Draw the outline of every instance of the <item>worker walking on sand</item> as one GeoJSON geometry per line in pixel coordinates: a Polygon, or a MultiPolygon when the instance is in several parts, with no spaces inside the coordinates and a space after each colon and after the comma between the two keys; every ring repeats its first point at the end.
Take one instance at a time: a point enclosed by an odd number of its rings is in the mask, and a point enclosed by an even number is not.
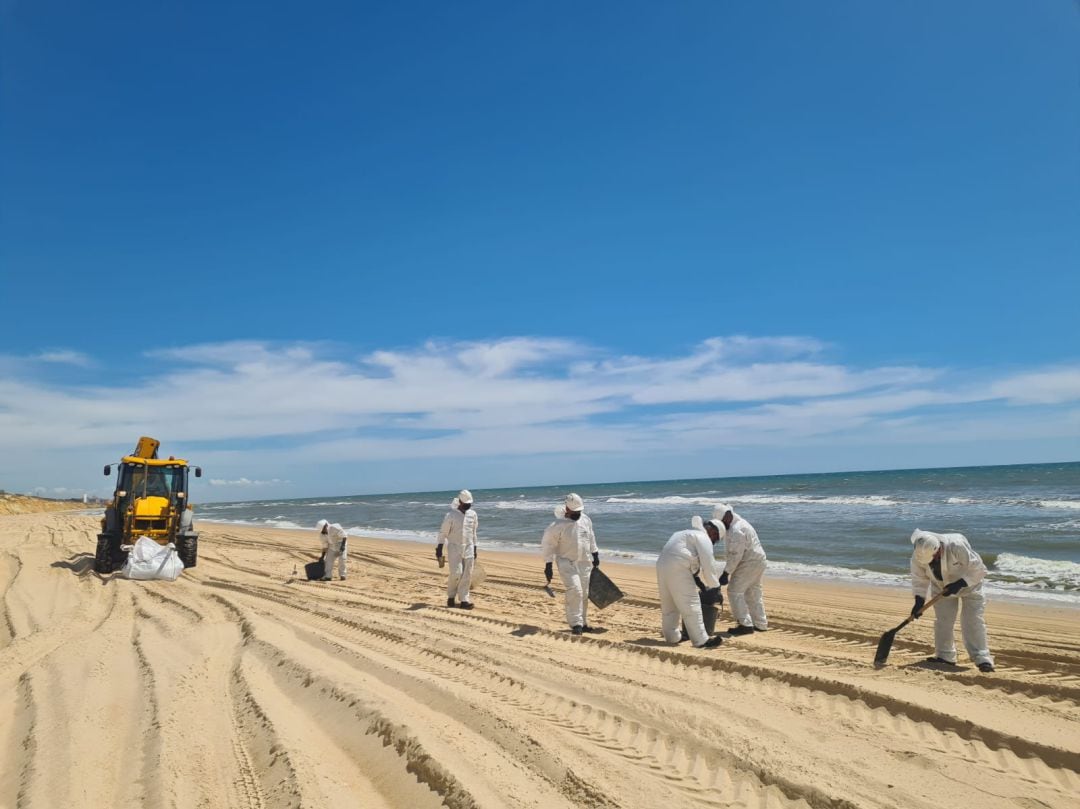
{"type": "Polygon", "coordinates": [[[985,673],[994,672],[994,662],[989,650],[984,614],[986,600],[981,584],[987,573],[986,566],[964,535],[957,533],[940,534],[916,529],[910,538],[914,547],[910,565],[914,603],[911,613],[913,618],[919,618],[928,597],[944,594],[934,605],[935,657],[928,658],[928,662],[956,665],[957,657],[954,631],[957,614],[961,610],[961,633],[967,652],[980,671],[985,673]]]}
{"type": "Polygon", "coordinates": [[[566,496],[564,503],[555,508],[555,521],[550,524],[543,534],[541,548],[545,563],[545,576],[549,586],[553,576],[553,564],[557,564],[565,589],[565,611],[568,624],[575,635],[593,631],[587,620],[589,582],[593,567],[599,567],[599,553],[591,520],[584,512],[584,502],[578,494],[571,493],[566,496]]]}
{"type": "Polygon", "coordinates": [[[453,500],[439,530],[435,554],[441,568],[443,564],[443,549],[446,544],[449,567],[447,586],[447,608],[458,606],[469,611],[474,608],[470,595],[470,588],[477,551],[478,514],[472,509],[473,497],[469,490],[463,490],[453,500]]]}
{"type": "Polygon", "coordinates": [[[726,504],[719,504],[714,508],[713,517],[724,525],[725,566],[719,582],[728,586],[729,603],[737,625],[728,631],[730,635],[744,635],[768,629],[761,582],[766,569],[766,555],[753,526],[726,504]]]}
{"type": "Polygon", "coordinates": [[[335,561],[337,562],[339,579],[343,581],[347,579],[347,534],[340,524],[330,523],[324,519],[318,521],[317,526],[323,546],[324,574],[320,581],[330,581],[335,561]]]}
{"type": "Polygon", "coordinates": [[[701,517],[694,516],[691,523],[692,528],[674,533],[663,547],[656,564],[656,569],[662,615],[662,634],[669,643],[677,643],[684,639],[680,629],[680,618],[686,629],[686,634],[696,648],[713,648],[723,643],[721,634],[709,639],[702,612],[702,603],[714,604],[721,600],[719,579],[715,567],[713,547],[719,540],[724,527],[718,519],[703,523],[701,517]],[[699,580],[705,589],[699,593],[699,580]]]}

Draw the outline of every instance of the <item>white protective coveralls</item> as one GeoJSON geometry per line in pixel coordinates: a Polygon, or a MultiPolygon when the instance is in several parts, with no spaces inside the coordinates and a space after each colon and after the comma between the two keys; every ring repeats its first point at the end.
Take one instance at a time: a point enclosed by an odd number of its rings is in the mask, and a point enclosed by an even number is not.
{"type": "Polygon", "coordinates": [[[675,532],[664,546],[656,563],[656,569],[662,615],[662,634],[669,643],[678,643],[681,637],[680,622],[684,623],[691,641],[695,647],[702,647],[708,639],[703,617],[699,592],[693,576],[698,575],[707,589],[719,587],[719,581],[715,566],[712,543],[704,528],[700,517],[693,517],[692,529],[675,532]]]}
{"type": "Polygon", "coordinates": [[[323,545],[324,559],[324,580],[328,580],[332,574],[334,563],[337,562],[338,568],[338,574],[341,579],[345,579],[347,575],[347,534],[340,524],[332,524],[325,520],[320,520],[316,525],[323,545]],[[327,526],[327,533],[322,532],[324,526],[327,526]]]}
{"type": "Polygon", "coordinates": [[[721,504],[714,509],[714,518],[721,521],[726,511],[732,511],[732,523],[724,533],[725,555],[725,571],[728,575],[728,591],[730,606],[734,617],[738,624],[763,631],[768,628],[761,583],[766,567],[766,556],[755,530],[750,523],[733,511],[730,506],[721,504]]]}
{"type": "Polygon", "coordinates": [[[591,520],[584,512],[577,521],[567,519],[565,505],[560,505],[554,509],[556,520],[549,525],[542,537],[541,548],[545,563],[555,562],[565,587],[565,609],[567,621],[570,627],[587,626],[587,614],[589,583],[592,567],[592,553],[599,553],[591,520]]]}
{"type": "Polygon", "coordinates": [[[989,650],[984,614],[986,599],[981,585],[988,571],[981,558],[972,548],[964,535],[957,533],[938,534],[917,529],[912,535],[911,540],[915,548],[911,561],[912,590],[914,595],[927,599],[940,593],[947,584],[963,578],[967,584],[957,595],[944,597],[934,605],[935,656],[951,663],[958,661],[954,630],[958,609],[961,613],[961,631],[964,644],[971,659],[976,663],[994,663],[989,650]],[[935,541],[942,550],[940,558],[940,579],[936,574],[931,563],[935,541]]]}
{"type": "Polygon", "coordinates": [[[470,603],[470,588],[475,561],[478,523],[478,516],[473,508],[463,513],[458,508],[460,501],[456,497],[452,500],[450,509],[445,516],[438,534],[437,544],[445,544],[449,569],[447,588],[447,599],[455,598],[461,603],[470,603]]]}

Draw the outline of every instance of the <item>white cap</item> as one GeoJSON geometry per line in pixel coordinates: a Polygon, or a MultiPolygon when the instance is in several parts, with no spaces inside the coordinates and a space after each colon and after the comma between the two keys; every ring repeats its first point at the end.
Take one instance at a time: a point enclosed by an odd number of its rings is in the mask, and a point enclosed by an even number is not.
{"type": "Polygon", "coordinates": [[[913,556],[916,562],[923,564],[928,564],[933,558],[935,554],[941,546],[940,538],[935,534],[931,532],[916,529],[911,536],[911,541],[914,547],[913,556]]]}
{"type": "Polygon", "coordinates": [[[722,503],[715,505],[713,512],[713,517],[720,521],[729,512],[733,511],[732,506],[722,503]]]}
{"type": "Polygon", "coordinates": [[[460,503],[469,504],[473,504],[473,496],[469,490],[461,490],[458,494],[457,499],[460,503]]]}
{"type": "Polygon", "coordinates": [[[571,511],[580,512],[584,510],[584,503],[582,498],[576,493],[571,493],[566,496],[564,506],[567,511],[571,511]]]}

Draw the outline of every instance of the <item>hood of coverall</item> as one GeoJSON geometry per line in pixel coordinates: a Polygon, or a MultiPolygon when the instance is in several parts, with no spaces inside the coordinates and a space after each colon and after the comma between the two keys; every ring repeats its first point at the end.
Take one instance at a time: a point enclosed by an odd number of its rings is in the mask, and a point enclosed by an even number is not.
{"type": "Polygon", "coordinates": [[[916,561],[921,564],[929,564],[935,554],[940,548],[942,543],[938,535],[932,532],[916,529],[911,536],[911,541],[914,547],[913,554],[916,561]]]}

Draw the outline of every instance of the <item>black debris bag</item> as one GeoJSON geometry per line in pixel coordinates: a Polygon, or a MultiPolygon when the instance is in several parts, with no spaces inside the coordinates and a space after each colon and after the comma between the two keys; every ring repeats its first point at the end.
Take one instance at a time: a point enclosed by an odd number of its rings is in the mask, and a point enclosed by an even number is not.
{"type": "Polygon", "coordinates": [[[307,580],[318,580],[324,578],[325,574],[325,558],[321,556],[318,560],[305,564],[305,572],[307,580]]]}
{"type": "Polygon", "coordinates": [[[588,597],[591,603],[600,610],[624,598],[624,594],[598,567],[594,567],[591,572],[588,597]]]}
{"type": "MultiPolygon", "coordinates": [[[[718,606],[714,604],[706,603],[703,594],[699,594],[701,601],[702,616],[706,633],[710,636],[714,634],[717,620],[719,615],[719,610],[718,606]]],[[[684,622],[681,629],[686,633],[686,627],[684,622]]],[[[720,604],[724,603],[721,600],[720,604]]]]}

